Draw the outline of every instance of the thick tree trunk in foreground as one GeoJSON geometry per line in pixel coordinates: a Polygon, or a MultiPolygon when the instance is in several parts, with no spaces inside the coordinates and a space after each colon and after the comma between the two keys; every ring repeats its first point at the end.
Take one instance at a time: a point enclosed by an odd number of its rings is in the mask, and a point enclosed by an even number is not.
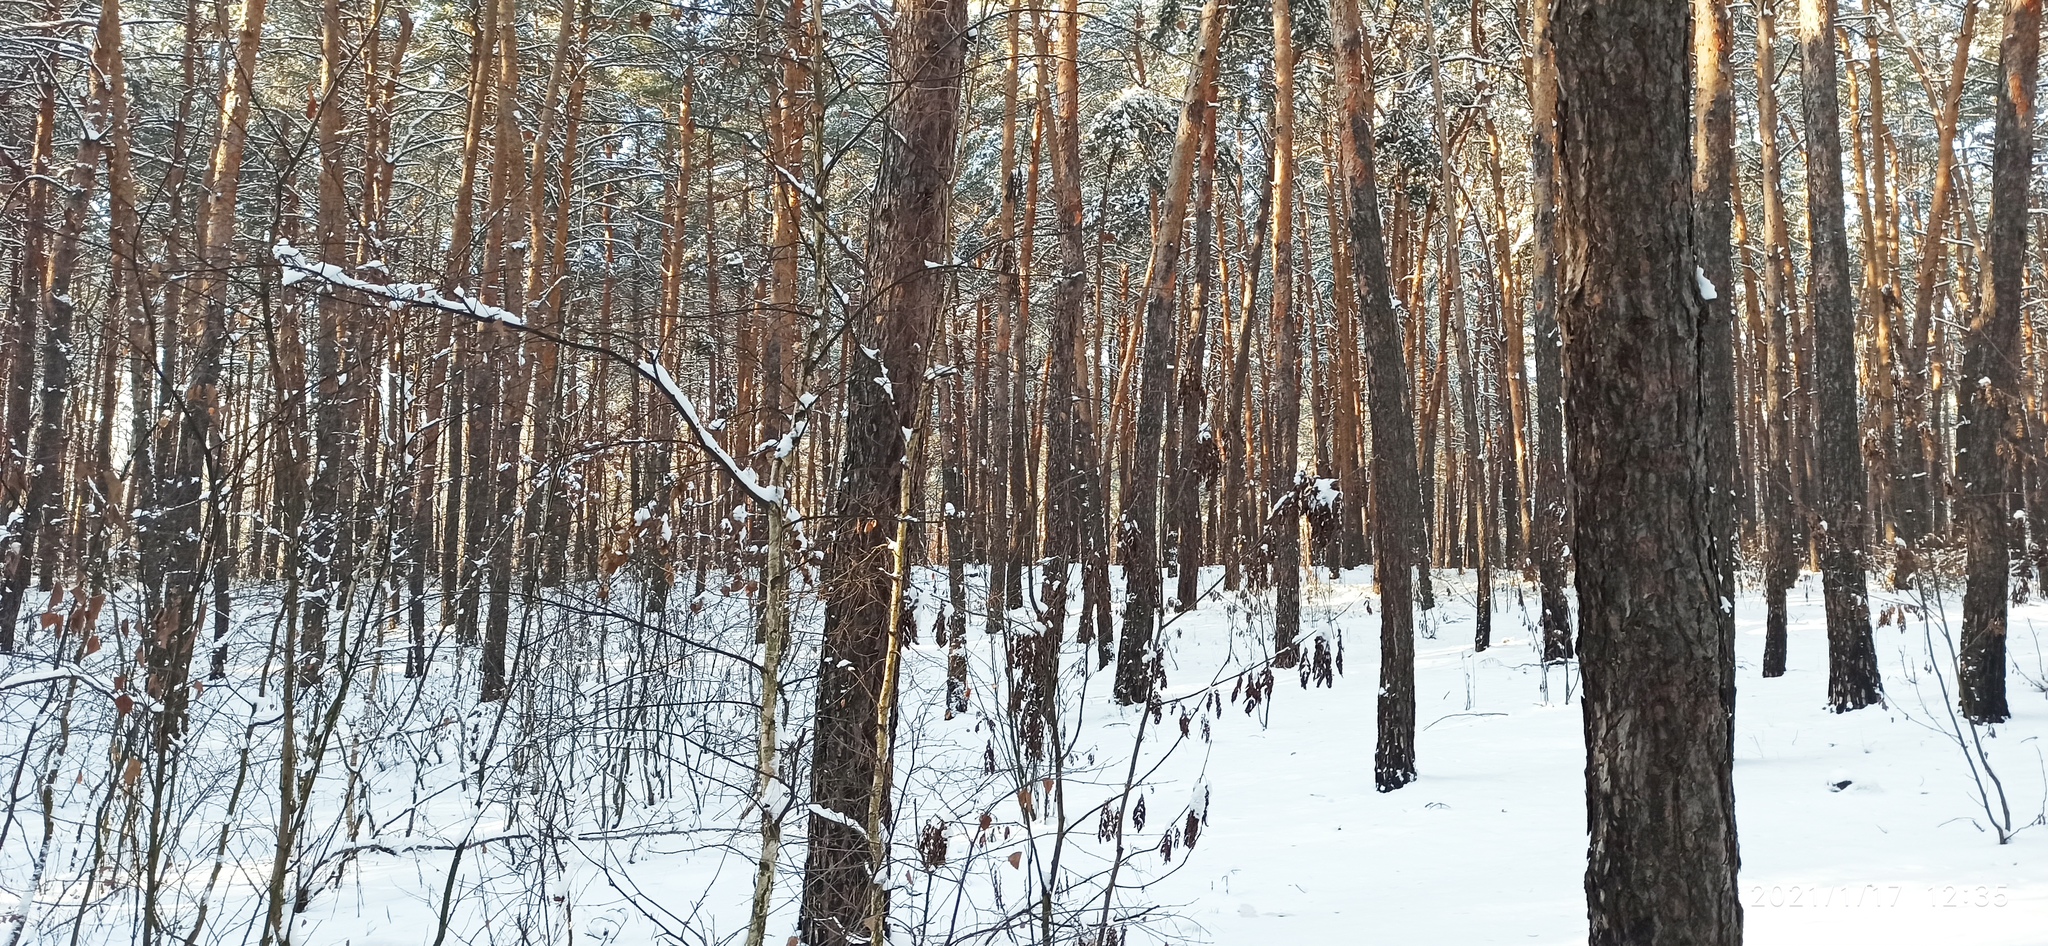
{"type": "Polygon", "coordinates": [[[1577,494],[1602,498],[1577,510],[1575,536],[1580,611],[1590,844],[1585,882],[1592,946],[1734,945],[1740,943],[1742,917],[1737,894],[1729,711],[1722,698],[1729,675],[1720,570],[1709,525],[1714,475],[1706,466],[1708,433],[1701,400],[1703,306],[1693,250],[1687,61],[1688,0],[1563,0],[1554,12],[1562,115],[1560,300],[1567,352],[1571,471],[1577,494]]]}
{"type": "Polygon", "coordinates": [[[2020,484],[2017,460],[2023,442],[2017,431],[2026,406],[2019,385],[2022,358],[2021,307],[2027,238],[2028,188],[2032,154],[2033,109],[2040,40],[2041,0],[2006,0],[2000,52],[2002,80],[1998,85],[1985,293],[1965,335],[1960,397],[1967,420],[1958,432],[1961,490],[1956,503],[1968,550],[1959,677],[1961,710],[1976,722],[2000,722],[2010,717],[2005,694],[2009,557],[2019,533],[2011,513],[2020,484]]]}
{"type": "Polygon", "coordinates": [[[1811,299],[1815,368],[1817,501],[1816,512],[1829,640],[1829,702],[1836,712],[1852,711],[1880,701],[1879,674],[1870,624],[1865,561],[1867,519],[1865,474],[1861,451],[1854,323],[1844,211],[1837,91],[1834,0],[1801,0],[1800,18],[1802,109],[1806,133],[1806,161],[1813,294],[1811,299]]]}
{"type": "Polygon", "coordinates": [[[1356,0],[1338,0],[1332,7],[1337,87],[1341,100],[1339,160],[1350,203],[1346,240],[1360,303],[1371,427],[1375,570],[1381,593],[1381,666],[1375,770],[1376,787],[1381,791],[1397,790],[1415,779],[1414,604],[1415,533],[1421,512],[1417,488],[1415,425],[1399,316],[1394,308],[1373,154],[1373,91],[1371,65],[1356,0]]]}
{"type": "Polygon", "coordinates": [[[837,523],[828,538],[821,585],[826,609],[813,745],[811,805],[839,817],[811,817],[800,922],[802,940],[812,946],[837,946],[874,941],[884,917],[870,914],[877,904],[887,910],[873,883],[883,866],[871,862],[870,844],[860,831],[877,793],[889,787],[882,734],[895,720],[878,718],[887,681],[893,577],[891,546],[898,534],[907,429],[918,426],[927,344],[946,294],[946,272],[925,261],[949,259],[948,237],[968,8],[964,0],[904,0],[899,4],[890,60],[897,89],[890,109],[870,247],[873,294],[869,306],[855,317],[855,368],[850,371],[837,523]]]}

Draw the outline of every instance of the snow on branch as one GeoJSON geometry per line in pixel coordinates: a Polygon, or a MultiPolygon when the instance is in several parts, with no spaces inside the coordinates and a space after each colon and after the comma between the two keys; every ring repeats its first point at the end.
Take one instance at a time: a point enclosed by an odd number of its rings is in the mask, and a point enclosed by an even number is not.
{"type": "Polygon", "coordinates": [[[292,286],[311,278],[329,286],[353,290],[380,299],[394,310],[410,307],[423,308],[458,315],[483,323],[501,325],[555,344],[607,358],[626,366],[653,385],[685,421],[699,445],[728,478],[758,504],[794,522],[799,518],[787,505],[785,490],[760,483],[755,471],[744,467],[721,443],[710,425],[702,418],[693,402],[663,365],[651,357],[637,358],[598,345],[570,340],[552,332],[532,326],[517,314],[473,299],[457,289],[453,299],[443,295],[436,286],[424,283],[375,283],[355,278],[338,266],[313,260],[282,238],[273,248],[273,256],[283,271],[282,285],[292,286]]]}
{"type": "MultiPolygon", "coordinates": [[[[127,695],[123,688],[74,663],[59,662],[46,667],[19,671],[0,680],[0,692],[41,684],[69,681],[76,681],[110,699],[118,700],[127,695]]],[[[161,704],[153,700],[142,700],[137,702],[152,712],[161,710],[161,704]]]]}

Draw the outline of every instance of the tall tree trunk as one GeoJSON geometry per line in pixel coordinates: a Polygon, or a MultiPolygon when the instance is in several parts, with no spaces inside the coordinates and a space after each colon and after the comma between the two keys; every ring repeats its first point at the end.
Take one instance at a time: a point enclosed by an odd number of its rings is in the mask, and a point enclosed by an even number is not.
{"type": "Polygon", "coordinates": [[[1968,549],[1959,676],[1960,708],[1973,722],[1999,722],[2009,718],[2005,681],[2008,579],[2016,530],[2012,513],[2019,485],[2017,462],[2024,443],[2017,430],[2025,409],[2020,388],[2022,297],[2026,258],[2029,185],[2032,169],[2033,119],[2041,27],[2041,0],[2006,0],[1999,58],[2002,81],[1997,84],[1991,202],[1983,295],[1965,335],[1959,398],[1965,419],[1958,434],[1961,487],[1957,511],[1968,549]]]}
{"type": "Polygon", "coordinates": [[[21,381],[10,383],[0,410],[0,617],[0,653],[13,651],[20,603],[30,579],[44,501],[34,502],[36,433],[41,424],[37,356],[42,313],[47,304],[44,282],[49,270],[50,203],[55,177],[56,85],[54,75],[47,72],[37,80],[26,167],[14,169],[21,179],[8,184],[19,195],[21,231],[9,293],[8,324],[0,323],[8,335],[0,335],[0,367],[21,381]]]}
{"type": "Polygon", "coordinates": [[[157,717],[156,749],[166,753],[185,732],[190,693],[189,670],[199,630],[200,595],[207,572],[207,556],[219,553],[206,540],[219,526],[209,522],[207,497],[221,498],[221,493],[210,488],[219,473],[211,454],[218,441],[217,419],[222,409],[220,388],[229,328],[226,274],[232,266],[237,202],[265,12],[265,0],[250,0],[243,12],[232,65],[224,71],[225,82],[219,113],[218,136],[208,165],[206,195],[200,209],[196,251],[204,271],[199,292],[183,301],[199,308],[187,382],[178,410],[175,441],[158,476],[155,542],[160,542],[164,594],[158,611],[149,622],[152,632],[146,651],[148,695],[165,707],[157,717]]]}
{"type": "Polygon", "coordinates": [[[1768,324],[1764,406],[1767,446],[1764,468],[1766,534],[1762,565],[1767,616],[1763,677],[1777,677],[1785,672],[1788,621],[1787,596],[1799,570],[1800,511],[1795,506],[1793,397],[1796,383],[1792,355],[1793,337],[1790,325],[1792,266],[1778,146],[1779,123],[1775,84],[1775,0],[1759,0],[1756,67],[1762,198],[1765,222],[1765,256],[1761,286],[1768,324]]]}
{"type": "Polygon", "coordinates": [[[1224,480],[1221,492],[1230,541],[1225,553],[1225,587],[1235,591],[1244,585],[1246,568],[1257,569],[1251,558],[1251,537],[1257,533],[1250,527],[1246,483],[1252,472],[1248,412],[1251,401],[1252,350],[1255,307],[1272,207],[1273,136],[1266,135],[1262,162],[1263,178],[1256,190],[1258,205],[1256,220],[1248,230],[1249,247],[1244,250],[1245,262],[1241,268],[1244,278],[1237,337],[1233,345],[1224,416],[1229,419],[1224,435],[1224,480]]]}
{"type": "MultiPolygon", "coordinates": [[[[1083,556],[1087,483],[1093,478],[1085,458],[1093,455],[1089,442],[1093,427],[1083,391],[1087,376],[1083,321],[1090,279],[1084,241],[1078,120],[1078,78],[1069,86],[1066,76],[1069,67],[1066,34],[1078,29],[1078,18],[1061,15],[1059,28],[1063,36],[1060,60],[1040,66],[1051,73],[1051,83],[1040,79],[1040,94],[1052,107],[1040,109],[1044,118],[1042,135],[1050,140],[1050,169],[1054,209],[1055,254],[1061,268],[1053,283],[1048,358],[1045,508],[1045,565],[1043,594],[1049,636],[1056,639],[1064,634],[1071,564],[1083,556]]],[[[1045,32],[1039,31],[1040,63],[1048,63],[1045,32]]],[[[1081,637],[1092,639],[1083,616],[1081,637]]]]}
{"type": "Polygon", "coordinates": [[[1846,234],[1834,36],[1835,0],[1800,0],[1802,110],[1805,128],[1815,370],[1818,534],[1829,640],[1829,703],[1836,712],[1853,711],[1881,700],[1879,673],[1870,624],[1865,563],[1867,522],[1866,487],[1861,445],[1854,336],[1855,332],[1846,234]]]}
{"type": "MultiPolygon", "coordinates": [[[[1074,564],[1081,564],[1084,596],[1075,638],[1084,642],[1096,640],[1088,605],[1097,600],[1092,587],[1097,554],[1091,551],[1100,528],[1095,519],[1101,477],[1095,467],[1094,426],[1083,319],[1090,285],[1084,234],[1079,120],[1078,33],[1080,26],[1077,0],[1067,0],[1056,22],[1061,36],[1056,60],[1050,52],[1047,31],[1039,29],[1036,44],[1042,71],[1038,89],[1041,140],[1049,140],[1056,258],[1060,269],[1053,282],[1045,396],[1045,563],[1041,581],[1042,631],[1036,634],[1019,628],[1009,642],[1010,658],[1018,673],[1012,701],[1025,720],[1024,738],[1031,753],[1041,752],[1055,706],[1058,657],[1073,589],[1070,584],[1074,564]]],[[[1027,221],[1033,217],[1037,194],[1027,192],[1023,211],[1027,221]]],[[[1024,272],[1029,270],[1032,227],[1026,226],[1024,272]]],[[[1012,343],[1021,360],[1024,336],[1020,328],[1012,343]]],[[[1111,642],[1106,638],[1095,641],[1106,655],[1111,642]]],[[[1034,145],[1031,163],[1035,173],[1039,148],[1034,145]]],[[[1021,417],[1022,404],[1013,402],[1014,417],[1021,417]]],[[[1020,307],[1029,296],[1018,286],[1020,307]]]]}
{"type": "MultiPolygon", "coordinates": [[[[119,0],[102,0],[94,50],[95,66],[107,92],[106,133],[109,139],[108,162],[111,273],[105,347],[101,353],[101,423],[94,437],[94,483],[90,486],[88,564],[93,591],[105,590],[112,582],[111,546],[114,541],[120,490],[114,464],[113,415],[117,405],[117,353],[140,314],[144,280],[142,230],[137,209],[137,183],[132,154],[132,129],[126,85],[122,16],[119,0]]],[[[147,416],[147,390],[132,391],[135,416],[147,416]]],[[[135,468],[130,476],[144,472],[135,468]]]]}
{"type": "Polygon", "coordinates": [[[1196,170],[1195,221],[1192,320],[1187,348],[1181,363],[1178,390],[1179,423],[1177,461],[1172,474],[1173,519],[1177,535],[1177,606],[1180,611],[1196,609],[1200,595],[1199,577],[1208,547],[1204,537],[1201,509],[1202,486],[1214,473],[1216,452],[1212,428],[1205,421],[1207,395],[1205,378],[1208,355],[1209,311],[1214,303],[1215,235],[1214,208],[1217,110],[1213,88],[1203,111],[1199,162],[1196,170]]]}
{"type": "MultiPolygon", "coordinates": [[[[350,395],[356,388],[345,380],[356,352],[343,353],[354,332],[351,304],[330,288],[319,293],[310,380],[315,386],[312,441],[315,452],[303,534],[292,539],[306,547],[301,555],[299,668],[302,686],[319,683],[325,662],[327,629],[330,619],[339,619],[353,549],[341,539],[357,456],[350,395]]],[[[340,0],[322,0],[320,21],[321,89],[315,125],[318,150],[316,236],[321,260],[347,260],[351,239],[345,189],[350,166],[343,128],[352,103],[344,98],[343,82],[351,67],[340,0]]]]}
{"type": "Polygon", "coordinates": [[[1943,270],[1956,175],[1954,142],[1979,5],[1977,0],[1966,0],[1951,68],[1936,122],[1936,161],[1916,272],[1913,307],[1902,367],[1902,454],[1898,472],[1900,479],[1896,516],[1901,542],[1892,580],[1894,587],[1909,587],[1916,572],[1919,549],[1933,527],[1936,434],[1929,415],[1930,382],[1929,361],[1934,324],[1936,288],[1943,270]]]}
{"type": "MultiPolygon", "coordinates": [[[[497,322],[489,327],[491,395],[496,417],[488,464],[471,470],[483,494],[472,493],[470,500],[485,507],[485,553],[480,556],[489,595],[483,626],[483,649],[480,659],[479,699],[489,703],[507,694],[513,567],[517,541],[519,497],[526,470],[523,439],[524,415],[533,366],[523,339],[497,322]]],[[[514,0],[499,0],[499,49],[495,64],[495,105],[498,110],[494,145],[493,208],[496,212],[489,249],[495,295],[486,299],[509,312],[526,313],[526,267],[533,248],[526,237],[529,213],[527,174],[541,172],[526,166],[518,103],[519,71],[518,8],[514,0]]]]}
{"type": "Polygon", "coordinates": [[[1331,9],[1336,57],[1336,76],[1341,105],[1339,159],[1350,207],[1345,236],[1359,298],[1371,427],[1375,570],[1381,593],[1381,663],[1375,767],[1376,788],[1381,791],[1397,790],[1415,779],[1414,610],[1415,537],[1421,512],[1417,488],[1415,424],[1399,316],[1394,307],[1374,161],[1372,66],[1357,0],[1336,0],[1331,9]]]}
{"type": "MultiPolygon", "coordinates": [[[[1731,719],[1735,711],[1735,567],[1738,550],[1736,503],[1740,481],[1737,446],[1732,241],[1733,211],[1733,92],[1729,61],[1733,30],[1727,0],[1692,0],[1692,44],[1695,75],[1692,185],[1697,288],[1702,307],[1698,333],[1701,376],[1699,398],[1710,487],[1707,524],[1713,565],[1717,568],[1721,598],[1715,602],[1720,624],[1717,663],[1721,670],[1723,708],[1731,719]]],[[[1730,862],[1736,857],[1730,832],[1730,862]]]]}
{"type": "Polygon", "coordinates": [[[1573,656],[1571,605],[1565,591],[1569,551],[1569,499],[1563,445],[1562,339],[1557,318],[1558,308],[1556,243],[1557,75],[1549,3],[1534,4],[1534,45],[1530,70],[1530,97],[1532,105],[1531,196],[1534,235],[1533,286],[1537,447],[1537,468],[1534,480],[1536,547],[1543,660],[1560,662],[1573,656]]]}
{"type": "Polygon", "coordinates": [[[1150,696],[1154,677],[1154,627],[1160,613],[1161,579],[1158,565],[1159,475],[1161,445],[1172,387],[1170,362],[1176,341],[1174,297],[1179,258],[1207,90],[1215,80],[1223,21],[1219,0],[1208,0],[1203,11],[1196,66],[1185,96],[1155,234],[1146,280],[1135,443],[1132,447],[1130,493],[1124,497],[1120,531],[1126,589],[1125,622],[1118,653],[1114,695],[1121,704],[1141,703],[1150,696]]]}
{"type": "Polygon", "coordinates": [[[1299,660],[1296,638],[1300,628],[1300,525],[1302,510],[1296,498],[1298,482],[1302,330],[1294,295],[1296,272],[1294,232],[1295,204],[1294,110],[1296,61],[1290,0],[1272,0],[1275,59],[1274,137],[1276,142],[1274,172],[1272,328],[1278,352],[1274,398],[1268,407],[1273,417],[1273,458],[1264,505],[1268,516],[1274,595],[1273,666],[1291,669],[1299,660]]]}
{"type": "Polygon", "coordinates": [[[887,901],[875,886],[887,866],[872,862],[870,845],[855,821],[880,805],[889,787],[888,735],[895,719],[880,715],[888,681],[894,571],[890,566],[902,507],[906,431],[923,424],[918,408],[929,339],[944,300],[945,274],[925,261],[949,259],[950,202],[956,171],[955,149],[967,39],[968,5],[960,0],[906,0],[898,5],[891,50],[891,71],[897,91],[889,110],[870,247],[873,299],[855,325],[854,369],[850,372],[837,523],[827,539],[822,588],[826,609],[812,753],[811,806],[839,817],[811,817],[799,929],[805,943],[827,946],[881,941],[887,901]]]}
{"type": "Polygon", "coordinates": [[[1024,466],[1021,455],[1024,432],[1016,395],[1025,370],[1024,352],[1012,340],[1024,313],[1017,245],[1017,221],[1022,188],[1017,163],[1017,130],[1020,96],[1022,22],[1015,0],[1011,0],[1005,13],[1006,49],[1003,78],[999,208],[997,215],[997,297],[991,369],[986,379],[990,459],[984,471],[988,485],[985,560],[986,587],[984,629],[990,635],[1001,634],[1007,610],[1021,605],[1022,542],[1012,517],[1026,517],[1026,507],[1011,508],[1012,489],[1024,466]]]}
{"type": "Polygon", "coordinates": [[[1592,946],[1652,946],[1741,943],[1742,916],[1736,883],[1731,713],[1723,698],[1731,684],[1721,571],[1710,524],[1716,474],[1706,466],[1709,435],[1700,388],[1706,319],[1692,238],[1687,0],[1563,0],[1554,13],[1561,96],[1561,319],[1567,339],[1571,469],[1578,494],[1601,498],[1575,511],[1590,847],[1585,881],[1592,946]]]}

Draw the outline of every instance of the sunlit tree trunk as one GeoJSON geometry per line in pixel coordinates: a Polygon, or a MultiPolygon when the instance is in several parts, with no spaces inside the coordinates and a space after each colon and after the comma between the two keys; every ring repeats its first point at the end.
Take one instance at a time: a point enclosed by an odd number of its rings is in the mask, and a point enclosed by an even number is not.
{"type": "Polygon", "coordinates": [[[950,259],[949,224],[969,6],[961,0],[905,0],[897,6],[890,71],[898,89],[889,109],[871,241],[872,300],[855,322],[855,368],[848,373],[846,425],[836,523],[827,538],[821,588],[826,608],[811,762],[811,806],[839,816],[810,818],[800,932],[810,946],[837,946],[882,940],[887,900],[875,886],[886,865],[873,862],[869,840],[858,827],[889,791],[889,736],[896,722],[883,701],[888,680],[894,574],[891,549],[899,537],[907,431],[919,427],[927,347],[944,301],[945,273],[926,261],[950,259]]]}

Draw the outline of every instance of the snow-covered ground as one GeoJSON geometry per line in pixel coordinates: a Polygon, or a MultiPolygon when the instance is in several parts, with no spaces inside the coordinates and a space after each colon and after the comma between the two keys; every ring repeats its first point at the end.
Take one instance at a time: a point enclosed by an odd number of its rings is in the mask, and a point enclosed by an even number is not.
{"type": "MultiPolygon", "coordinates": [[[[1418,642],[1418,782],[1388,795],[1371,789],[1376,650],[1361,612],[1367,589],[1348,583],[1324,589],[1320,613],[1346,633],[1353,661],[1334,690],[1281,688],[1263,728],[1231,712],[1209,759],[1213,821],[1186,870],[1147,893],[1183,906],[1192,930],[1222,944],[1353,940],[1457,944],[1569,944],[1585,942],[1583,738],[1575,691],[1555,668],[1545,680],[1520,613],[1497,617],[1494,648],[1473,654],[1469,598],[1446,602],[1434,639],[1418,642]]],[[[2003,847],[1992,832],[1936,673],[1952,694],[1953,657],[1939,624],[1912,619],[1876,629],[1888,704],[1841,716],[1825,710],[1826,647],[1818,578],[1809,575],[1792,594],[1787,675],[1762,679],[1763,602],[1747,595],[1738,604],[1738,698],[1735,770],[1746,942],[1753,944],[2048,944],[2048,827],[2025,830],[2003,847]]],[[[2048,625],[2048,607],[2033,604],[2014,609],[2010,723],[1983,732],[1983,749],[2004,788],[2016,827],[2041,817],[2048,786],[2041,745],[2048,723],[2037,625],[2048,625]]]]}
{"type": "MultiPolygon", "coordinates": [[[[1061,712],[1071,749],[1063,763],[1032,761],[1005,720],[1000,643],[970,620],[971,713],[943,719],[944,650],[926,639],[907,656],[891,884],[895,942],[1029,942],[1052,922],[1061,942],[1088,942],[1105,918],[1124,929],[1123,942],[1562,944],[1583,943],[1583,746],[1574,669],[1536,661],[1527,626],[1534,595],[1502,579],[1492,650],[1472,653],[1470,578],[1450,575],[1417,656],[1418,782],[1388,795],[1372,789],[1378,625],[1368,572],[1307,584],[1303,632],[1322,635],[1343,665],[1332,686],[1307,686],[1288,670],[1256,701],[1271,625],[1255,603],[1216,593],[1165,630],[1167,683],[1155,722],[1110,701],[1108,672],[1087,673],[1093,648],[1069,642],[1061,712]],[[926,828],[946,841],[943,860],[918,855],[926,828]],[[1126,854],[1107,899],[1119,819],[1126,854]]],[[[329,862],[294,925],[294,943],[431,943],[446,904],[450,942],[732,943],[745,928],[757,826],[746,799],[747,674],[684,647],[656,676],[703,675],[689,691],[736,701],[617,719],[606,687],[645,679],[611,642],[605,665],[552,664],[541,692],[504,724],[465,705],[466,676],[415,690],[390,673],[336,738],[370,747],[346,766],[333,761],[304,858],[329,862]],[[660,745],[670,767],[650,790],[635,746],[660,745]],[[351,770],[373,787],[349,810],[336,801],[351,770]],[[489,750],[493,725],[519,734],[489,750]],[[659,730],[670,743],[634,736],[635,726],[659,730]]],[[[1897,615],[1895,595],[1875,596],[1887,704],[1838,717],[1823,705],[1827,660],[1817,577],[1794,590],[1788,675],[1761,679],[1762,604],[1753,594],[1740,597],[1736,785],[1749,944],[2040,944],[2048,941],[2048,827],[2031,827],[2048,809],[2048,696],[2038,625],[2048,627],[2048,604],[2015,608],[2009,676],[2013,721],[1975,733],[1949,715],[1954,660],[1939,608],[1897,615]],[[1978,787],[2000,811],[1996,777],[2018,836],[2001,846],[1978,787]]],[[[188,923],[220,837],[231,837],[204,942],[244,939],[268,873],[274,791],[252,785],[226,836],[218,832],[222,785],[180,798],[189,871],[175,872],[188,923]]],[[[65,828],[29,914],[28,942],[78,916],[77,835],[65,828]]],[[[805,809],[792,807],[772,943],[792,934],[805,809]]],[[[0,898],[11,904],[27,884],[34,804],[25,797],[15,836],[0,853],[0,898]]],[[[129,941],[133,896],[99,890],[86,941],[129,941]]],[[[0,692],[0,745],[15,745],[44,697],[42,683],[0,692]]],[[[715,621],[716,601],[691,633],[744,648],[744,621],[715,621]]],[[[793,679],[788,749],[801,753],[809,690],[793,679]]],[[[98,801],[89,778],[58,804],[66,822],[98,801]]],[[[246,707],[216,731],[238,732],[252,715],[246,707]]],[[[807,676],[815,650],[794,657],[793,676],[807,676]]],[[[226,738],[213,747],[216,765],[240,749],[226,738]]],[[[0,677],[34,671],[18,657],[0,677]]],[[[535,660],[567,646],[550,636],[535,660]]],[[[275,758],[259,733],[256,758],[275,758]]]]}

